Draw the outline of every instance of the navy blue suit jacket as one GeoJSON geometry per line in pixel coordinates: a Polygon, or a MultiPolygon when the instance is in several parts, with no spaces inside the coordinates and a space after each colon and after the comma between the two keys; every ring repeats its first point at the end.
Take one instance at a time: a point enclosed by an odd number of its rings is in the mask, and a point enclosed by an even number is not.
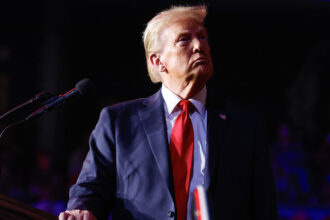
{"type": "MultiPolygon", "coordinates": [[[[175,206],[171,164],[170,161],[162,96],[160,91],[150,97],[131,101],[104,108],[101,113],[99,121],[90,138],[90,150],[85,160],[79,177],[76,184],[71,188],[68,209],[88,209],[100,220],[107,219],[110,211],[113,219],[141,219],[145,220],[152,219],[160,220],[167,219],[175,219],[175,206]]],[[[209,187],[207,192],[209,197],[211,218],[215,219],[236,220],[271,220],[277,218],[274,186],[263,126],[255,115],[247,111],[226,105],[220,100],[216,100],[217,106],[213,108],[208,99],[206,109],[208,113],[207,124],[209,151],[207,162],[209,173],[206,174],[206,183],[209,187]]]]}

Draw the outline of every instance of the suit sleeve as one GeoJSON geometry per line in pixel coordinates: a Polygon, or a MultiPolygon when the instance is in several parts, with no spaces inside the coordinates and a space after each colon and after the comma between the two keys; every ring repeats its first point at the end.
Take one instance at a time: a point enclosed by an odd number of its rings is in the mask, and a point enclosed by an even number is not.
{"type": "Polygon", "coordinates": [[[254,198],[255,220],[273,220],[277,219],[277,210],[275,190],[273,175],[270,160],[266,134],[265,130],[266,130],[262,120],[258,118],[256,129],[256,146],[255,150],[254,171],[253,176],[254,180],[253,189],[254,198]]]}
{"type": "Polygon", "coordinates": [[[110,114],[108,110],[103,109],[100,115],[100,118],[90,137],[90,149],[85,159],[79,176],[76,184],[71,187],[70,192],[70,196],[67,209],[69,210],[78,209],[91,211],[97,218],[99,220],[108,218],[109,213],[113,206],[116,189],[115,147],[114,132],[111,126],[110,114]]]}

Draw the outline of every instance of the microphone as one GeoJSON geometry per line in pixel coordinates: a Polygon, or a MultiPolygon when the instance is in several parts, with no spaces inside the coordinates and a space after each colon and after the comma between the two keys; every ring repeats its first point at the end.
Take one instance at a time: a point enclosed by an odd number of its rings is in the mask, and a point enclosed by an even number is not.
{"type": "Polygon", "coordinates": [[[44,91],[37,94],[27,101],[13,108],[2,115],[0,116],[0,120],[1,120],[24,108],[33,104],[37,104],[42,102],[46,100],[48,100],[53,97],[55,96],[47,92],[44,91]]]}
{"type": "Polygon", "coordinates": [[[43,114],[51,111],[57,108],[70,100],[81,96],[85,96],[89,93],[91,93],[94,89],[95,88],[93,83],[88,79],[84,79],[75,84],[75,88],[74,88],[62,95],[55,96],[55,97],[48,100],[44,106],[33,112],[28,116],[24,119],[27,120],[32,119],[37,117],[43,114]]]}

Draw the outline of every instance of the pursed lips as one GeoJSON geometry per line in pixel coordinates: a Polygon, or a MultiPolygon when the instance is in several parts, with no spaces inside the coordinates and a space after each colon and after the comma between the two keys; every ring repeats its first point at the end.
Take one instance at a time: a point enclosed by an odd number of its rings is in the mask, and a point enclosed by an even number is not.
{"type": "Polygon", "coordinates": [[[204,56],[202,57],[200,57],[192,61],[192,68],[193,68],[199,65],[203,65],[208,63],[208,59],[204,56]]]}

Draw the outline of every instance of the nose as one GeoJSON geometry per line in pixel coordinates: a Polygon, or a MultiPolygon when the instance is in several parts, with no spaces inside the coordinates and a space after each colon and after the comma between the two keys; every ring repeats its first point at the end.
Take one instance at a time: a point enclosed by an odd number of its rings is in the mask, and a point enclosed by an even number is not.
{"type": "Polygon", "coordinates": [[[202,40],[198,38],[195,38],[193,41],[193,51],[194,53],[199,52],[203,52],[203,46],[204,48],[202,40]]]}

